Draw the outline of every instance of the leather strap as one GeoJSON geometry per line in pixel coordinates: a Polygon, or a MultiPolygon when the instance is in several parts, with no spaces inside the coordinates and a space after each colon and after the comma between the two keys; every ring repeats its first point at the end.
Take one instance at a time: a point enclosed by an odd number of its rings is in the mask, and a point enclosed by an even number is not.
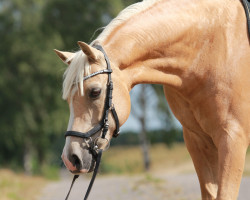
{"type": "MultiPolygon", "coordinates": [[[[111,67],[109,59],[106,53],[102,47],[101,45],[94,45],[94,49],[95,48],[103,53],[107,66],[107,69],[111,69],[111,67]]],[[[109,72],[108,77],[108,81],[111,81],[111,75],[109,72]]]]}
{"type": "MultiPolygon", "coordinates": [[[[84,200],[87,200],[88,197],[92,188],[94,182],[97,174],[98,172],[99,167],[101,160],[102,155],[102,151],[101,148],[98,152],[96,160],[96,165],[94,170],[93,175],[90,182],[84,198],[84,200]]],[[[68,200],[68,198],[70,194],[72,188],[76,180],[79,176],[80,175],[74,175],[69,191],[65,199],[66,200],[68,200]]]]}
{"type": "Polygon", "coordinates": [[[248,29],[249,38],[250,36],[250,0],[242,0],[242,1],[245,11],[247,19],[248,29]]]}
{"type": "Polygon", "coordinates": [[[67,200],[70,194],[72,188],[76,179],[80,176],[78,175],[74,175],[70,188],[66,197],[65,200],[67,200]]]}
{"type": "Polygon", "coordinates": [[[74,131],[68,131],[65,133],[65,137],[70,136],[74,136],[79,137],[84,139],[89,138],[91,137],[102,129],[103,125],[103,123],[100,123],[98,124],[93,128],[87,132],[85,133],[74,131]]]}
{"type": "Polygon", "coordinates": [[[83,80],[84,81],[90,78],[99,74],[108,73],[112,73],[112,69],[103,69],[105,70],[101,70],[93,73],[89,75],[84,77],[83,80]]]}
{"type": "Polygon", "coordinates": [[[98,172],[99,167],[101,160],[102,155],[102,151],[101,148],[98,152],[97,160],[96,161],[96,165],[94,170],[93,175],[92,177],[86,193],[84,199],[84,200],[88,200],[87,199],[91,190],[97,174],[98,172]]]}
{"type": "Polygon", "coordinates": [[[116,129],[113,134],[113,137],[118,137],[120,133],[120,127],[119,120],[118,116],[114,107],[112,107],[111,110],[113,116],[116,124],[116,129]]]}

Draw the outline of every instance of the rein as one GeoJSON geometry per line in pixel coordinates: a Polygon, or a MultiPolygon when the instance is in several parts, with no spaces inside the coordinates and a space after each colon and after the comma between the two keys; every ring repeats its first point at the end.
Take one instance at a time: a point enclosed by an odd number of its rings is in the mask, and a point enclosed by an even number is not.
{"type": "MultiPolygon", "coordinates": [[[[99,167],[101,160],[103,150],[99,148],[97,143],[97,139],[101,139],[99,138],[105,139],[105,137],[109,128],[109,123],[108,118],[110,110],[113,116],[116,126],[116,128],[113,134],[113,137],[117,137],[119,134],[120,128],[118,116],[116,112],[115,108],[112,102],[113,83],[111,77],[112,70],[111,68],[109,59],[106,53],[103,48],[99,45],[95,45],[94,48],[95,48],[103,53],[106,62],[107,68],[108,69],[101,70],[84,77],[84,81],[92,77],[97,75],[106,73],[108,76],[106,95],[105,103],[104,107],[104,111],[102,119],[99,123],[90,130],[84,133],[83,132],[73,131],[68,131],[65,133],[65,137],[69,136],[73,136],[82,138],[86,144],[86,139],[90,139],[90,144],[88,144],[88,148],[92,155],[95,160],[96,163],[93,174],[86,193],[84,199],[85,200],[87,200],[88,197],[98,172],[99,167]],[[102,131],[101,136],[102,137],[97,137],[93,142],[92,136],[93,136],[100,131],[102,131]]],[[[80,175],[74,175],[69,191],[65,199],[66,200],[67,200],[70,194],[72,188],[76,180],[79,176],[80,175]]]]}

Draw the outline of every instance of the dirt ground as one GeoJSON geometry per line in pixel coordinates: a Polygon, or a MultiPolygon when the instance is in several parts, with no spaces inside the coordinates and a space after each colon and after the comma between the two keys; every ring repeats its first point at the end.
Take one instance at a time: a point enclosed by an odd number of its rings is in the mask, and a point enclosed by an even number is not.
{"type": "MultiPolygon", "coordinates": [[[[177,169],[176,170],[170,171],[166,173],[160,172],[141,175],[125,176],[111,175],[113,176],[105,176],[99,175],[96,179],[90,195],[88,199],[93,200],[101,199],[102,200],[136,200],[200,200],[200,191],[197,177],[193,170],[185,170],[181,172],[177,169]]],[[[62,177],[60,181],[51,183],[45,187],[41,195],[37,200],[64,200],[69,188],[73,176],[64,170],[62,172],[62,177]]],[[[85,193],[89,183],[89,177],[81,176],[76,182],[72,190],[69,200],[78,200],[83,199],[85,193]]],[[[250,177],[243,177],[238,200],[250,200],[250,192],[249,188],[250,184],[250,177]]]]}

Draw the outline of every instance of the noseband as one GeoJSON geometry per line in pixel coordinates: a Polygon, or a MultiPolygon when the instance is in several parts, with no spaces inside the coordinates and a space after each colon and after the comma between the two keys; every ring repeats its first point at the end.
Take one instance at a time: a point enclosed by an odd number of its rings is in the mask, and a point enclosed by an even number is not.
{"type": "MultiPolygon", "coordinates": [[[[107,73],[108,77],[105,102],[104,103],[104,110],[102,120],[95,126],[90,130],[86,132],[68,131],[65,133],[65,137],[70,136],[81,137],[85,142],[87,138],[91,141],[88,147],[96,162],[96,163],[93,175],[86,193],[84,199],[85,200],[87,200],[89,194],[95,179],[99,166],[101,159],[102,154],[102,150],[95,141],[97,141],[92,139],[92,137],[100,131],[101,131],[101,138],[104,139],[106,135],[109,128],[109,122],[108,118],[110,110],[112,114],[116,125],[116,128],[113,134],[113,137],[117,137],[119,134],[119,130],[120,128],[118,116],[116,112],[115,108],[112,102],[113,84],[111,77],[112,70],[111,68],[109,59],[106,53],[103,48],[99,45],[95,45],[94,48],[95,48],[103,53],[106,62],[107,68],[108,69],[101,70],[84,77],[83,80],[84,81],[94,76],[101,74],[107,73]]],[[[75,175],[72,182],[70,189],[67,195],[65,200],[67,200],[70,193],[72,187],[75,181],[79,176],[80,175],[75,175]]]]}

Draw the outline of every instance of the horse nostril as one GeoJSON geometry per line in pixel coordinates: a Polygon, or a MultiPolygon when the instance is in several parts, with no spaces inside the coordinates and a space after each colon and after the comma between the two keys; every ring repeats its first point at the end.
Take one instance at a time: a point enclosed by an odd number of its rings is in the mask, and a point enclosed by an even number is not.
{"type": "Polygon", "coordinates": [[[78,156],[74,154],[72,156],[73,164],[79,171],[81,168],[81,162],[78,156]]]}

